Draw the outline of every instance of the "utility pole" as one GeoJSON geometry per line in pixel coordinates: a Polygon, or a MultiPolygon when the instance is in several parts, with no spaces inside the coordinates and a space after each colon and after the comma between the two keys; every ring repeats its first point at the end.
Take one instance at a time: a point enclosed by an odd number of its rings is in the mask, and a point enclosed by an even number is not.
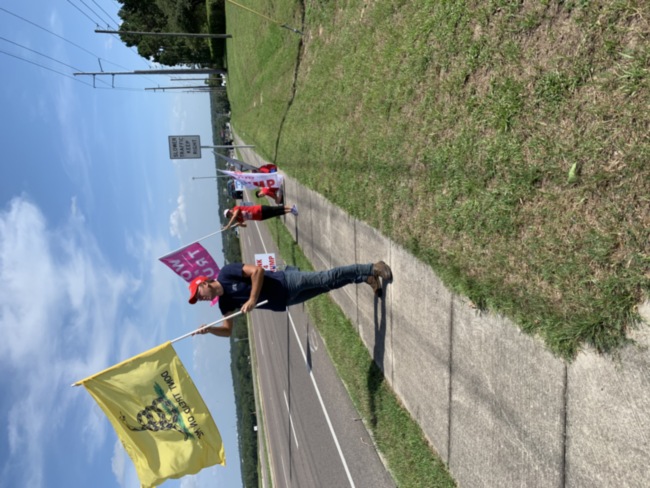
{"type": "Polygon", "coordinates": [[[154,91],[161,90],[163,91],[168,90],[177,90],[190,89],[194,89],[201,92],[214,91],[225,91],[225,87],[216,86],[202,85],[197,86],[185,86],[163,87],[159,87],[145,88],[145,90],[150,90],[154,91]]]}
{"type": "MultiPolygon", "coordinates": [[[[93,76],[93,87],[95,76],[101,75],[110,75],[114,78],[115,75],[126,75],[145,74],[149,75],[153,74],[170,75],[195,74],[195,75],[206,74],[211,74],[226,75],[227,71],[223,69],[217,69],[200,68],[196,69],[169,69],[147,70],[138,70],[131,72],[92,72],[74,73],[75,76],[82,75],[88,75],[93,76]]],[[[190,33],[149,32],[143,31],[128,31],[96,29],[95,33],[120,34],[127,34],[160,37],[178,37],[201,38],[214,38],[219,39],[232,38],[231,34],[190,33]]]]}
{"type": "Polygon", "coordinates": [[[179,33],[157,32],[128,31],[120,31],[96,29],[95,32],[97,33],[120,34],[138,35],[164,37],[180,37],[203,38],[232,38],[231,34],[187,33],[179,33]]]}
{"type": "Polygon", "coordinates": [[[224,69],[204,68],[182,68],[180,69],[165,69],[143,70],[137,70],[130,72],[81,72],[73,73],[75,76],[80,75],[140,75],[146,74],[147,75],[158,74],[165,75],[188,74],[225,74],[228,72],[224,69]]]}
{"type": "Polygon", "coordinates": [[[209,78],[172,78],[174,77],[170,78],[171,81],[209,81],[209,78]]]}
{"type": "Polygon", "coordinates": [[[230,148],[228,149],[237,148],[253,148],[256,146],[252,145],[221,145],[203,146],[202,144],[201,148],[230,148]]]}
{"type": "Polygon", "coordinates": [[[96,76],[103,75],[109,75],[113,77],[113,88],[114,86],[114,77],[117,75],[167,75],[190,74],[220,74],[224,75],[228,72],[224,69],[204,68],[183,68],[179,69],[166,69],[144,70],[136,70],[132,72],[80,72],[72,73],[76,76],[86,75],[93,76],[93,88],[94,86],[94,81],[96,76]]]}

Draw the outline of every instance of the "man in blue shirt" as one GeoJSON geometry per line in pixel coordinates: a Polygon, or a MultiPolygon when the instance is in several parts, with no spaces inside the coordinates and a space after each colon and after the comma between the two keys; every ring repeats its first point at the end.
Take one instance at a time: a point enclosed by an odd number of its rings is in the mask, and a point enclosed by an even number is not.
{"type": "MultiPolygon", "coordinates": [[[[302,272],[293,267],[283,271],[268,271],[254,265],[239,263],[228,264],[221,269],[216,279],[210,279],[204,276],[200,276],[192,280],[189,285],[190,294],[189,303],[193,304],[199,301],[213,301],[217,298],[222,315],[226,317],[239,309],[245,314],[253,310],[258,302],[268,300],[258,308],[284,312],[288,306],[299,304],[314,297],[349,284],[367,282],[378,295],[382,289],[382,281],[392,281],[392,271],[384,261],[371,264],[357,264],[339,267],[324,271],[312,272],[302,272]]],[[[203,334],[208,333],[222,337],[228,337],[232,334],[233,319],[226,319],[221,325],[202,328],[199,333],[203,334]]]]}

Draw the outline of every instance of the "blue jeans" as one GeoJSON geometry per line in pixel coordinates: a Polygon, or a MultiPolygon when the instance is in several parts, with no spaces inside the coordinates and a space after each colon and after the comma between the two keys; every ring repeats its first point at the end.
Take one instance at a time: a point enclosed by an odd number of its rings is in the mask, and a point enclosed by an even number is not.
{"type": "Polygon", "coordinates": [[[285,279],[288,293],[287,306],[299,304],[319,295],[352,283],[360,283],[365,282],[368,277],[372,275],[373,264],[355,264],[353,265],[343,266],[324,271],[312,272],[304,272],[292,270],[285,270],[285,279]]]}

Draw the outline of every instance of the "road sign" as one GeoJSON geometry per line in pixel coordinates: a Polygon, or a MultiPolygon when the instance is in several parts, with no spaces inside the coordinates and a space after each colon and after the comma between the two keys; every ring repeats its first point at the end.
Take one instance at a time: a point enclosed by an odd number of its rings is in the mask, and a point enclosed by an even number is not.
{"type": "Polygon", "coordinates": [[[190,136],[168,136],[170,159],[201,159],[201,150],[200,135],[192,135],[190,136]]]}

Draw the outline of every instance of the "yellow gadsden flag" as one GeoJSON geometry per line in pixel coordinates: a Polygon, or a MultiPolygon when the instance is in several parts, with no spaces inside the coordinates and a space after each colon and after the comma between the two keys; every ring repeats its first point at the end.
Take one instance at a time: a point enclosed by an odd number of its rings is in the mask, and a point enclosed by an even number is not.
{"type": "Polygon", "coordinates": [[[195,474],[203,468],[217,464],[225,465],[224,449],[219,431],[204,402],[170,342],[168,342],[76,383],[84,385],[108,417],[127,452],[133,461],[142,487],[151,487],[159,484],[170,478],[179,478],[187,474],[195,474]]]}

